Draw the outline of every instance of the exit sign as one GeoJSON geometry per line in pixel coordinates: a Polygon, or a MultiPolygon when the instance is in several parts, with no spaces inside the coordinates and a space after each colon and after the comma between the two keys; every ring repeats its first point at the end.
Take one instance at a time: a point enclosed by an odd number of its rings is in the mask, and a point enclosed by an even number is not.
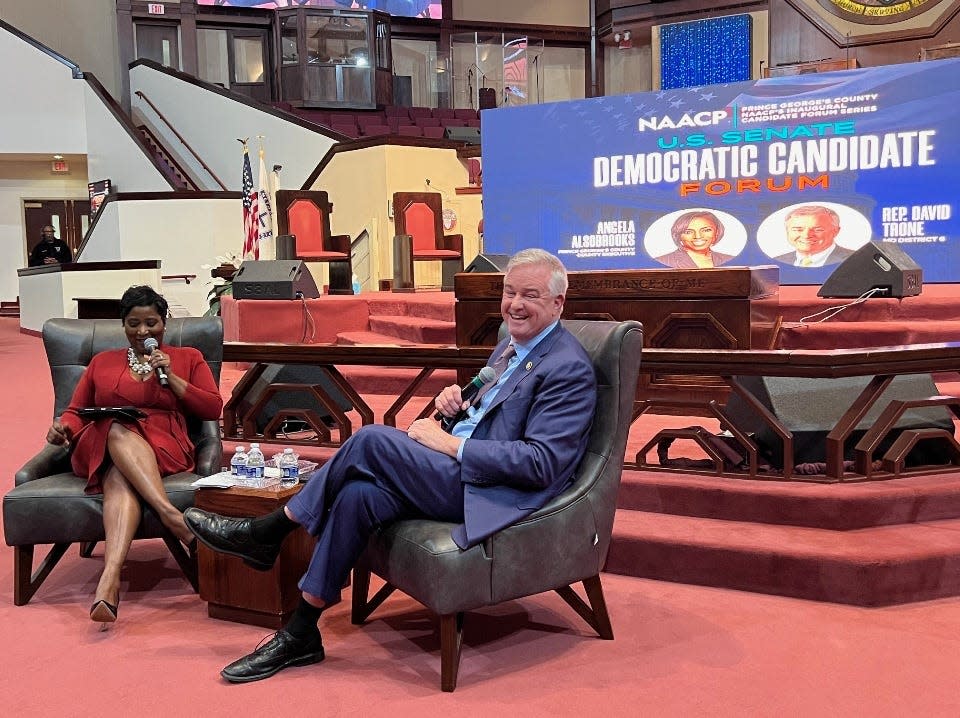
{"type": "Polygon", "coordinates": [[[165,6],[161,3],[149,3],[147,7],[148,11],[148,14],[155,15],[163,15],[165,12],[165,6]]]}
{"type": "Polygon", "coordinates": [[[63,160],[54,160],[52,163],[52,172],[57,173],[69,173],[69,167],[67,161],[63,160]]]}

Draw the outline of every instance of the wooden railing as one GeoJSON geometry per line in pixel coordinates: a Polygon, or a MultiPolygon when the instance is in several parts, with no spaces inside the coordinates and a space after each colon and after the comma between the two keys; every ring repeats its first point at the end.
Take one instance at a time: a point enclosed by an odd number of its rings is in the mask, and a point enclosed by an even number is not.
{"type": "MultiPolygon", "coordinates": [[[[783,440],[783,473],[775,478],[794,479],[792,433],[739,382],[740,376],[799,377],[815,379],[868,376],[872,377],[826,437],[826,477],[828,481],[892,478],[916,472],[905,467],[904,457],[920,440],[935,439],[949,444],[955,460],[947,470],[960,471],[960,447],[952,433],[906,430],[882,457],[882,469],[875,469],[873,455],[905,409],[938,406],[947,408],[960,419],[960,398],[921,396],[889,403],[863,439],[856,444],[853,472],[844,468],[844,444],[896,375],[960,371],[960,343],[934,344],[839,350],[711,350],[643,348],[641,376],[653,377],[659,374],[699,376],[707,373],[718,376],[783,440]]],[[[418,368],[422,369],[384,415],[382,423],[394,426],[398,412],[415,396],[419,387],[437,369],[477,369],[487,362],[489,347],[354,345],[298,345],[231,343],[224,344],[224,361],[255,363],[235,388],[224,410],[225,438],[293,443],[268,431],[258,435],[252,417],[271,399],[269,390],[251,404],[246,398],[268,363],[305,364],[320,366],[335,385],[353,402],[363,424],[374,423],[373,412],[335,365],[359,365],[418,368]]],[[[689,401],[666,399],[637,401],[633,421],[649,410],[665,405],[694,414],[708,413],[730,430],[747,460],[747,470],[732,471],[724,465],[724,457],[703,433],[685,429],[664,429],[652,437],[627,467],[663,471],[663,466],[647,463],[644,457],[659,441],[680,438],[695,440],[713,460],[713,467],[700,473],[755,477],[759,475],[758,447],[715,400],[689,401]]],[[[354,430],[349,420],[331,398],[314,386],[314,394],[329,411],[340,429],[340,442],[354,430]]],[[[318,438],[305,443],[323,446],[337,446],[321,422],[315,420],[318,438]]],[[[426,417],[434,406],[431,398],[418,414],[426,417]]],[[[277,385],[287,391],[290,385],[277,385]]]]}
{"type": "Polygon", "coordinates": [[[226,186],[190,145],[186,140],[173,126],[162,113],[143,92],[138,90],[134,94],[145,102],[181,143],[203,168],[217,183],[222,190],[227,190],[226,186]]]}

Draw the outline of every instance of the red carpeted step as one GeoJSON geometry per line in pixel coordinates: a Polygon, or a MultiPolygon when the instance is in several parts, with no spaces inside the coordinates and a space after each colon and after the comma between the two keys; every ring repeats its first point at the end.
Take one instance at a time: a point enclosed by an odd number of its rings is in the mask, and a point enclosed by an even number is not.
{"type": "Polygon", "coordinates": [[[370,316],[416,316],[440,321],[455,322],[455,300],[452,292],[418,292],[412,293],[405,293],[399,294],[387,292],[366,294],[362,295],[367,299],[370,316]]]}
{"type": "Polygon", "coordinates": [[[852,322],[835,320],[821,323],[785,323],[781,329],[777,348],[788,349],[832,349],[947,342],[960,340],[960,321],[912,321],[896,320],[852,322]]]}
{"type": "Polygon", "coordinates": [[[843,531],[791,526],[778,526],[632,511],[617,511],[614,532],[605,571],[625,575],[775,594],[808,599],[868,606],[884,605],[960,595],[960,519],[843,531]]]}
{"type": "Polygon", "coordinates": [[[340,332],[336,334],[337,344],[354,345],[379,345],[383,344],[390,345],[413,346],[418,343],[403,339],[396,336],[369,331],[348,331],[346,332],[340,332]]]}
{"type": "Polygon", "coordinates": [[[727,520],[812,527],[825,529],[846,530],[877,526],[960,518],[960,475],[918,476],[894,480],[841,484],[828,484],[793,481],[753,480],[696,475],[633,471],[624,471],[618,501],[621,509],[727,520]]]}
{"type": "MultiPolygon", "coordinates": [[[[859,304],[848,306],[831,321],[839,322],[883,321],[887,320],[906,321],[960,321],[960,305],[957,284],[928,284],[923,286],[921,295],[900,299],[873,297],[859,304]]],[[[779,311],[785,322],[797,322],[803,317],[833,307],[850,304],[852,299],[820,298],[816,296],[819,286],[781,286],[779,297],[779,311]]]]}
{"type": "MultiPolygon", "coordinates": [[[[338,367],[341,372],[361,395],[374,394],[388,395],[392,397],[391,402],[398,396],[402,394],[421,370],[413,368],[409,369],[383,367],[342,365],[338,367]]],[[[418,389],[415,396],[432,397],[448,386],[457,382],[456,370],[436,370],[418,389]]]]}
{"type": "Polygon", "coordinates": [[[370,332],[394,336],[420,344],[456,344],[456,332],[455,323],[412,316],[370,316],[369,321],[370,332]]]}

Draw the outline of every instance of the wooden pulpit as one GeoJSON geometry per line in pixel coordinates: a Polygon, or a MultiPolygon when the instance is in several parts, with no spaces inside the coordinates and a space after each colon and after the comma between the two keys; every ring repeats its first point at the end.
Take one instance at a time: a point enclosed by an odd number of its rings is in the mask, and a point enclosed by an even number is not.
{"type": "MultiPolygon", "coordinates": [[[[775,266],[703,268],[701,269],[643,269],[570,272],[563,319],[638,320],[644,324],[644,346],[657,348],[710,349],[772,349],[779,326],[779,269],[775,266]]],[[[499,273],[461,273],[455,279],[457,346],[494,346],[501,322],[500,305],[503,275],[499,273]]],[[[696,399],[715,398],[724,404],[728,391],[721,381],[707,377],[642,376],[637,399],[696,399]]]]}

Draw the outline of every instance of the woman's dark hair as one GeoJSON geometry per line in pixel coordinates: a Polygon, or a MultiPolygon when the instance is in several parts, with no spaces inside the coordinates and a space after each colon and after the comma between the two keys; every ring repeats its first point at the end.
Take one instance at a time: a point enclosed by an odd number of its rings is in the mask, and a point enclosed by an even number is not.
{"type": "Polygon", "coordinates": [[[680,215],[675,221],[671,229],[671,236],[675,244],[678,248],[682,248],[681,237],[684,231],[688,229],[691,222],[695,219],[704,219],[710,222],[714,226],[715,230],[714,241],[711,246],[715,245],[723,238],[724,232],[724,227],[716,215],[709,211],[691,211],[680,215]]]}
{"type": "Polygon", "coordinates": [[[154,308],[163,320],[165,324],[168,313],[168,304],[164,297],[157,292],[152,287],[145,285],[137,285],[129,288],[124,292],[120,300],[121,320],[125,320],[133,308],[149,306],[154,308]]]}

